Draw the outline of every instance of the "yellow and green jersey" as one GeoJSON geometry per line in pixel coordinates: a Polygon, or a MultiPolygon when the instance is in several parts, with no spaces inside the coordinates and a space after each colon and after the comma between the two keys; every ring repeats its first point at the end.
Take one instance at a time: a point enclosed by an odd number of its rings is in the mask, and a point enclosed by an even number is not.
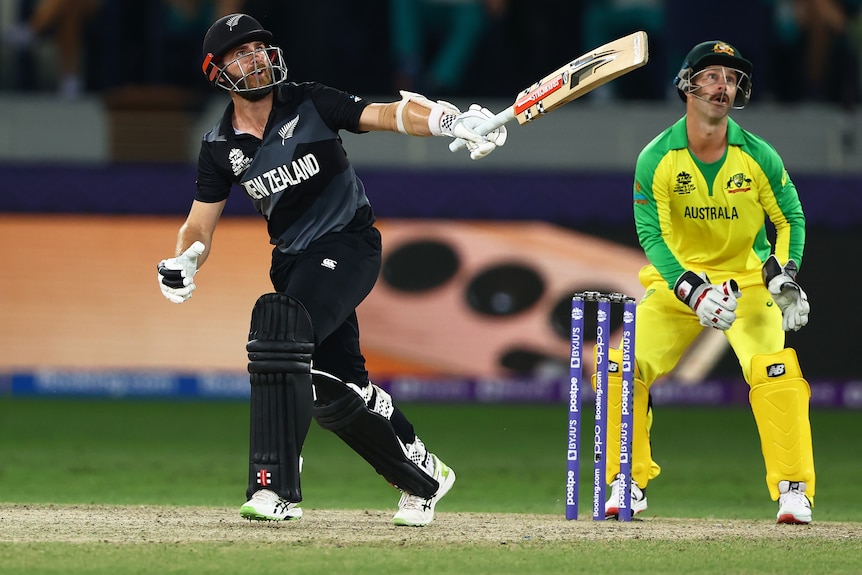
{"type": "Polygon", "coordinates": [[[792,258],[801,266],[805,237],[805,218],[796,190],[776,150],[765,140],[743,129],[728,117],[728,146],[724,157],[714,163],[704,163],[693,156],[687,148],[686,118],[683,117],[648,144],[637,158],[634,186],[634,213],[639,241],[648,259],[672,289],[678,277],[686,270],[704,271],[711,277],[730,277],[758,272],[773,248],[767,233],[767,218],[775,228],[774,251],[781,264],[792,258]]]}

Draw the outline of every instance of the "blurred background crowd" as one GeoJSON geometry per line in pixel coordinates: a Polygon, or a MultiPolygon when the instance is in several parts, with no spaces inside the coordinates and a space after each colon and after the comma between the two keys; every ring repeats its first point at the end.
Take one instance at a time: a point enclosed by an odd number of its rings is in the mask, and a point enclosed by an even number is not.
{"type": "Polygon", "coordinates": [[[284,48],[293,81],[317,80],[361,95],[387,95],[406,88],[437,97],[471,96],[508,98],[555,67],[605,42],[642,28],[650,34],[651,65],[623,78],[592,97],[626,100],[662,100],[674,96],[670,83],[689,48],[703,39],[723,39],[736,45],[755,65],[754,82],[756,99],[781,103],[813,102],[852,107],[860,102],[860,71],[862,56],[862,0],[726,0],[720,3],[667,0],[281,0],[0,0],[0,90],[11,92],[52,92],[67,100],[116,88],[145,85],[171,86],[202,92],[208,89],[200,72],[200,45],[207,27],[221,15],[241,11],[254,15],[275,34],[276,43],[284,48]]]}

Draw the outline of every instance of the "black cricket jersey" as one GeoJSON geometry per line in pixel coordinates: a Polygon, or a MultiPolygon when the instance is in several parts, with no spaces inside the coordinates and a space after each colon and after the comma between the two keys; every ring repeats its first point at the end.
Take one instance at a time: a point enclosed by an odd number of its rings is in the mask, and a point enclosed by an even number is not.
{"type": "Polygon", "coordinates": [[[358,126],[361,113],[370,102],[319,83],[282,83],[274,87],[273,107],[262,140],[245,133],[236,134],[232,124],[233,102],[228,105],[221,120],[203,138],[199,155],[196,200],[209,203],[225,200],[229,195],[233,184],[238,184],[251,199],[256,209],[267,219],[270,241],[282,252],[292,254],[300,253],[313,241],[327,233],[341,230],[348,226],[359,229],[373,224],[374,216],[362,183],[356,175],[343,148],[339,130],[361,133],[358,126]]]}

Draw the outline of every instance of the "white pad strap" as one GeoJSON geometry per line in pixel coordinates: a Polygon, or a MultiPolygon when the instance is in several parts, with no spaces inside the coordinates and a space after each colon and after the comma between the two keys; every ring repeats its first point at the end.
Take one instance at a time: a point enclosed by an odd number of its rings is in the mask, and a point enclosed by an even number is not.
{"type": "Polygon", "coordinates": [[[433,477],[434,470],[433,467],[433,461],[428,455],[427,449],[422,441],[416,435],[414,442],[405,446],[404,445],[405,455],[418,466],[425,471],[428,475],[433,477]]]}
{"type": "Polygon", "coordinates": [[[390,395],[382,389],[370,382],[368,386],[360,387],[353,383],[347,383],[345,384],[360,396],[371,411],[380,415],[389,420],[394,410],[392,399],[390,395]]]}

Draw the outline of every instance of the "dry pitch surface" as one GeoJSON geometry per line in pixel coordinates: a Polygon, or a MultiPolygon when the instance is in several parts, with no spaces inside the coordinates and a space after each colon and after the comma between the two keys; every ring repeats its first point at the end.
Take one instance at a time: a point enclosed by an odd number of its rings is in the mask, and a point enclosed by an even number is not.
{"type": "Polygon", "coordinates": [[[246,521],[240,518],[237,509],[190,507],[134,506],[0,505],[0,542],[56,542],[171,543],[200,541],[221,542],[301,542],[308,544],[344,546],[372,542],[402,545],[409,542],[468,544],[502,543],[528,540],[548,541],[650,539],[671,541],[730,538],[764,539],[813,538],[836,541],[862,539],[862,523],[816,522],[808,526],[778,525],[770,521],[703,519],[683,519],[648,517],[628,523],[609,522],[569,521],[554,515],[457,513],[440,512],[432,524],[424,528],[395,527],[391,523],[391,511],[333,510],[305,509],[305,517],[299,521],[271,523],[246,521]]]}

